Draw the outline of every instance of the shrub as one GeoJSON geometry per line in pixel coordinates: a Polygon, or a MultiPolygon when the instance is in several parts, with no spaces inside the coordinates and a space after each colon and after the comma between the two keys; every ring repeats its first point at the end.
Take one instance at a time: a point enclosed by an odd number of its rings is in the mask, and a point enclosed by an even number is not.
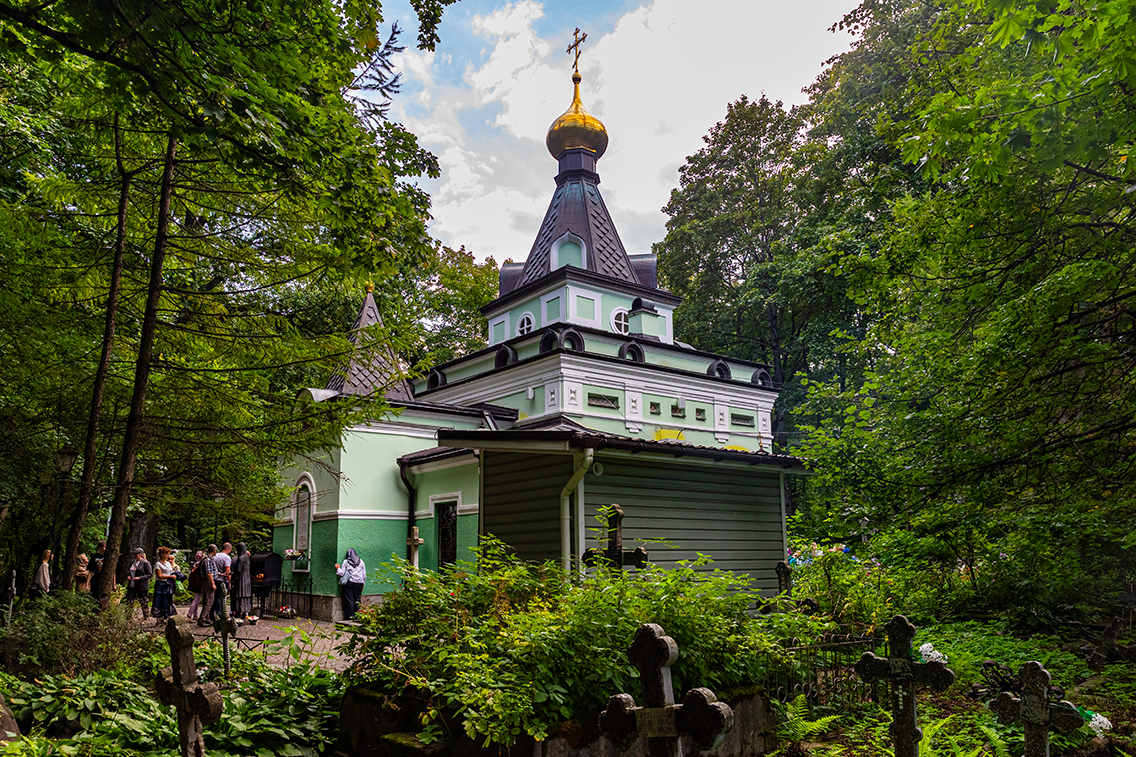
{"type": "Polygon", "coordinates": [[[679,644],[680,657],[671,669],[677,697],[688,688],[705,685],[719,692],[754,685],[794,664],[777,642],[784,633],[806,634],[810,620],[797,615],[782,614],[773,621],[751,617],[748,610],[755,598],[747,577],[704,569],[710,560],[703,558],[665,570],[652,568],[634,573],[600,569],[585,577],[567,575],[554,564],[530,566],[508,556],[499,542],[483,545],[477,565],[463,564],[439,574],[419,572],[403,560],[383,567],[386,581],[403,587],[386,595],[383,604],[360,612],[361,630],[345,646],[355,659],[352,675],[390,694],[408,693],[425,699],[424,725],[459,723],[469,737],[507,745],[523,734],[544,739],[558,722],[594,715],[614,693],[638,693],[637,673],[625,654],[638,624],[656,622],[679,644]]]}
{"type": "Polygon", "coordinates": [[[13,617],[12,625],[0,628],[0,645],[7,669],[26,677],[54,674],[78,675],[129,664],[146,655],[147,651],[155,642],[146,636],[137,634],[131,626],[125,608],[113,602],[106,611],[99,612],[95,600],[87,593],[61,592],[24,603],[23,612],[13,617]]]}

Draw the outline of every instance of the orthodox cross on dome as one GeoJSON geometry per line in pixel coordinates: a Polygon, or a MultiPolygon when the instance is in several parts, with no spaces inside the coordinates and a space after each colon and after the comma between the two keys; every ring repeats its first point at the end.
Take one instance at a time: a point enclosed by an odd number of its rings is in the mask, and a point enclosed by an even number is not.
{"type": "Polygon", "coordinates": [[[574,32],[574,42],[567,47],[566,52],[570,54],[574,54],[574,72],[578,74],[578,63],[580,52],[580,46],[587,38],[587,34],[585,33],[581,36],[580,29],[577,27],[574,32]]]}

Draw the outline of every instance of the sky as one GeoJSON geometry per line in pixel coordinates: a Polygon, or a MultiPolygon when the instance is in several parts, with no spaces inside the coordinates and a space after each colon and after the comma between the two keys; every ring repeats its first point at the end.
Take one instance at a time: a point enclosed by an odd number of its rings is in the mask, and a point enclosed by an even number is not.
{"type": "Polygon", "coordinates": [[[703,145],[702,137],[726,115],[727,105],[744,95],[798,104],[808,100],[802,92],[822,70],[825,60],[848,49],[851,37],[828,29],[858,3],[847,0],[462,0],[445,10],[437,50],[428,54],[413,47],[418,24],[407,0],[388,0],[383,7],[386,22],[399,21],[407,49],[395,61],[404,83],[389,112],[440,159],[441,178],[418,182],[433,197],[431,235],[450,247],[464,246],[479,258],[521,261],[527,256],[555,186],[556,163],[543,142],[549,125],[572,103],[572,56],[565,51],[577,27],[588,35],[579,58],[583,107],[604,122],[611,142],[598,167],[602,193],[629,254],[645,253],[666,235],[663,208],[678,182],[678,168],[703,145]]]}

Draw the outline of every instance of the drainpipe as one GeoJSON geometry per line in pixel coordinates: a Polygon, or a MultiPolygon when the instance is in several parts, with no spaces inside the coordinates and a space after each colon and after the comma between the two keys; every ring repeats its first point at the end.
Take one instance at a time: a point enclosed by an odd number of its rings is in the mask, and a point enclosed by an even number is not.
{"type": "Polygon", "coordinates": [[[416,524],[415,514],[416,506],[416,490],[411,484],[407,475],[407,463],[402,458],[398,458],[398,463],[400,470],[400,477],[408,493],[407,530],[407,543],[406,558],[409,563],[413,557],[412,552],[411,540],[413,536],[413,529],[416,524]]]}
{"type": "Polygon", "coordinates": [[[562,567],[567,573],[571,568],[571,522],[570,499],[571,495],[594,462],[594,450],[590,448],[584,450],[584,459],[575,470],[570,478],[560,493],[560,506],[562,567]]]}

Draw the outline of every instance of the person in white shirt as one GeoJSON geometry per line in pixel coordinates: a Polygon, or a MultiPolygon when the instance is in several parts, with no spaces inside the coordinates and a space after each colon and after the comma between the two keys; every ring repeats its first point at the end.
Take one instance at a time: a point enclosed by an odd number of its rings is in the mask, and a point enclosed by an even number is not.
{"type": "Polygon", "coordinates": [[[366,570],[365,565],[354,549],[349,548],[343,564],[335,564],[340,583],[344,588],[344,619],[349,620],[353,619],[358,610],[363,587],[366,579],[366,570]]]}

